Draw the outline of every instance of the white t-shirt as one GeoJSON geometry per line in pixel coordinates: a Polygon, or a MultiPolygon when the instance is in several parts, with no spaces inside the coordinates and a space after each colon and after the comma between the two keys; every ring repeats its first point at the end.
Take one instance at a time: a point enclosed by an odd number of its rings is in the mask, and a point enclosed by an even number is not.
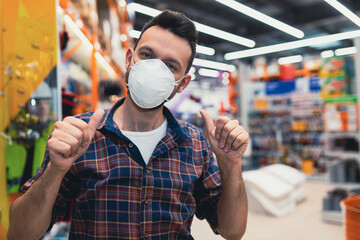
{"type": "Polygon", "coordinates": [[[166,135],[167,124],[167,120],[165,119],[164,123],[159,127],[156,129],[149,131],[144,132],[124,131],[122,129],[122,133],[128,138],[136,145],[140,152],[146,164],[147,165],[152,154],[159,141],[166,135]]]}

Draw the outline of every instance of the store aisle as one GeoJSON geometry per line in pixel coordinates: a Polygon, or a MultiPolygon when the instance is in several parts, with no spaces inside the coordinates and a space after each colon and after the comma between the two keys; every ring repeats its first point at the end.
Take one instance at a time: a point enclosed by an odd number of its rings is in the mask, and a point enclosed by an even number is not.
{"type": "MultiPolygon", "coordinates": [[[[303,202],[299,204],[294,212],[284,217],[277,218],[261,214],[251,213],[249,212],[247,230],[242,240],[302,240],[340,240],[345,239],[345,233],[344,226],[327,223],[322,220],[321,210],[322,208],[322,199],[326,194],[326,192],[332,189],[331,185],[322,181],[306,181],[307,199],[303,202]]],[[[196,240],[212,240],[223,239],[222,237],[214,235],[206,222],[195,219],[192,228],[192,234],[196,240]]]]}

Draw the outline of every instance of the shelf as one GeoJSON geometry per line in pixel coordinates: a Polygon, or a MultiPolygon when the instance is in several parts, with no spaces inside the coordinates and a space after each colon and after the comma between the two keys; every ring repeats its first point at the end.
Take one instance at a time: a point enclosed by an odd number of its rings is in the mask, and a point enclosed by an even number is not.
{"type": "Polygon", "coordinates": [[[322,211],[322,219],[325,221],[330,223],[342,225],[343,223],[343,217],[341,211],[322,211]]]}
{"type": "Polygon", "coordinates": [[[337,151],[331,151],[325,150],[325,155],[329,157],[338,157],[344,159],[360,159],[360,153],[358,152],[353,152],[337,151]]]}
{"type": "Polygon", "coordinates": [[[360,188],[360,181],[359,183],[351,182],[334,182],[330,181],[330,184],[335,187],[340,188],[344,188],[349,190],[356,189],[360,188]]]}
{"type": "Polygon", "coordinates": [[[324,133],[328,135],[328,137],[342,137],[340,138],[348,137],[359,138],[360,133],[356,132],[326,132],[324,133]]]}

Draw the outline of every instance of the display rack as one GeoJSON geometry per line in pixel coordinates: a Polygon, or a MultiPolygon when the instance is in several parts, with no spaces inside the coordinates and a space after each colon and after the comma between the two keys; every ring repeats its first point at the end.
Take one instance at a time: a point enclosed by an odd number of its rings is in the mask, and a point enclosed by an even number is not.
{"type": "Polygon", "coordinates": [[[280,162],[302,170],[309,174],[316,173],[325,171],[325,165],[326,161],[323,148],[324,144],[324,134],[322,126],[322,114],[321,116],[322,102],[318,93],[307,93],[305,94],[292,94],[262,98],[255,98],[252,102],[253,109],[249,111],[249,130],[252,141],[252,153],[253,167],[257,168],[261,166],[280,162]],[[305,162],[310,162],[311,166],[310,168],[303,167],[305,162]]]}

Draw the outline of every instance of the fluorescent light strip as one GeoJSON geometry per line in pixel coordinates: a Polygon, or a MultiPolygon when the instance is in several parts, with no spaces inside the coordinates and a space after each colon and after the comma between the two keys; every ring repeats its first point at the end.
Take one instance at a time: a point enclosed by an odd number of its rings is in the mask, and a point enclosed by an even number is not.
{"type": "Polygon", "coordinates": [[[323,0],[326,2],[337,10],[350,20],[356,24],[356,25],[360,27],[360,18],[350,10],[342,4],[336,0],[323,0]]]}
{"type": "Polygon", "coordinates": [[[215,37],[241,45],[251,48],[255,46],[255,41],[242,37],[211,27],[194,21],[195,26],[198,31],[215,37]]]}
{"type": "Polygon", "coordinates": [[[264,23],[268,25],[298,38],[303,38],[304,36],[304,32],[300,30],[282,22],[269,16],[262,13],[236,1],[232,0],[214,0],[233,9],[248,16],[264,23]]]}
{"type": "MultiPolygon", "coordinates": [[[[86,46],[91,52],[93,50],[93,46],[86,36],[84,34],[75,23],[71,18],[71,17],[65,14],[64,16],[64,20],[70,27],[79,38],[82,43],[86,45],[86,46]]],[[[116,77],[116,73],[113,69],[107,62],[102,55],[98,52],[96,52],[95,55],[95,57],[97,60],[104,68],[109,74],[110,76],[115,78],[116,77]]]]}
{"type": "Polygon", "coordinates": [[[193,65],[197,66],[210,68],[225,71],[233,72],[237,69],[236,68],[234,65],[217,62],[213,61],[205,60],[197,58],[195,58],[193,62],[193,65]]]}
{"type": "Polygon", "coordinates": [[[348,48],[344,48],[336,49],[335,51],[335,55],[338,56],[348,55],[355,54],[357,51],[356,47],[346,47],[348,48]]]}
{"type": "Polygon", "coordinates": [[[104,58],[99,52],[96,52],[95,55],[95,57],[97,60],[104,68],[109,74],[110,76],[114,78],[116,77],[116,73],[113,69],[104,58]]]}
{"type": "Polygon", "coordinates": [[[251,49],[233,52],[227,53],[223,56],[226,60],[230,60],[250,57],[262,55],[288,50],[299,48],[316,45],[331,42],[347,39],[350,39],[360,37],[360,30],[351,31],[323,36],[300,40],[284,43],[267,46],[251,49]]]}
{"type": "Polygon", "coordinates": [[[141,31],[134,30],[130,30],[129,34],[130,36],[131,37],[137,39],[140,37],[141,33],[141,31]]]}
{"type": "MultiPolygon", "coordinates": [[[[212,48],[199,45],[197,45],[196,48],[197,53],[200,53],[206,55],[213,56],[215,54],[215,50],[212,48]]],[[[139,38],[141,34],[141,32],[136,30],[131,30],[129,33],[130,36],[134,38],[139,38]]]]}
{"type": "Polygon", "coordinates": [[[127,7],[128,11],[135,12],[139,12],[152,17],[159,15],[162,11],[145,6],[140,4],[135,3],[131,3],[127,5],[127,7]]]}
{"type": "MultiPolygon", "coordinates": [[[[254,47],[256,43],[252,40],[220,30],[194,21],[195,26],[198,31],[210,35],[229,41],[248,47],[254,47]]],[[[138,12],[153,17],[161,13],[161,11],[135,3],[131,3],[127,5],[128,11],[138,12]]]]}
{"type": "Polygon", "coordinates": [[[206,55],[213,56],[215,54],[215,50],[212,48],[204,46],[198,45],[196,47],[196,52],[199,53],[206,55]]]}
{"type": "Polygon", "coordinates": [[[280,58],[278,59],[278,63],[281,65],[296,63],[303,61],[303,57],[300,55],[294,55],[296,56],[292,56],[280,58]]]}
{"type": "Polygon", "coordinates": [[[216,78],[219,77],[220,73],[219,75],[219,71],[210,69],[200,68],[198,71],[199,75],[204,76],[216,78]]]}
{"type": "Polygon", "coordinates": [[[86,46],[89,50],[90,52],[93,48],[93,45],[91,43],[81,30],[79,28],[76,24],[71,18],[71,17],[66,14],[64,16],[64,20],[70,27],[79,38],[83,44],[87,45],[86,46]]]}
{"type": "Polygon", "coordinates": [[[321,54],[320,54],[322,58],[329,58],[334,56],[334,51],[330,50],[325,51],[321,52],[321,54]]]}

